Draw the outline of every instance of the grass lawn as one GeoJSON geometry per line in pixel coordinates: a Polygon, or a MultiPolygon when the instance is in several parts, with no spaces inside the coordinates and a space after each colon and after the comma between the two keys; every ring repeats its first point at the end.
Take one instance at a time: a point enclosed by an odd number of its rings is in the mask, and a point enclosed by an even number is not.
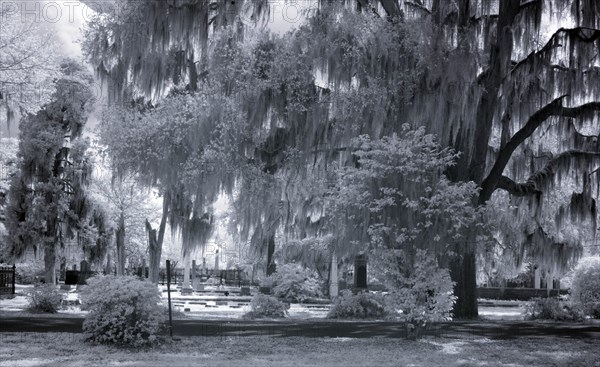
{"type": "Polygon", "coordinates": [[[167,366],[171,367],[190,366],[241,366],[245,367],[282,366],[444,366],[565,366],[600,367],[600,339],[573,339],[553,337],[533,338],[525,337],[510,341],[491,340],[486,338],[466,339],[429,338],[418,341],[411,341],[400,339],[374,338],[368,339],[332,338],[273,337],[269,336],[224,338],[216,337],[185,337],[178,341],[174,341],[152,350],[140,351],[125,350],[112,347],[88,345],[82,341],[83,334],[55,333],[0,333],[0,367],[69,366],[167,366]]]}

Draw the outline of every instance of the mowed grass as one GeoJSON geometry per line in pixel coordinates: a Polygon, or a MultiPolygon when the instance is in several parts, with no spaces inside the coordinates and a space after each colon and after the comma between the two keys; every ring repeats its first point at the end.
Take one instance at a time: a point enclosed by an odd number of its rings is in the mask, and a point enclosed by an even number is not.
{"type": "Polygon", "coordinates": [[[247,337],[184,337],[177,341],[171,341],[154,349],[140,351],[85,344],[82,334],[58,333],[0,333],[0,366],[12,367],[59,366],[147,366],[151,367],[210,366],[241,366],[245,367],[282,366],[508,366],[574,366],[591,367],[600,366],[600,342],[596,339],[573,339],[554,337],[524,337],[511,341],[481,338],[467,339],[427,338],[417,341],[410,341],[402,339],[373,338],[369,339],[336,338],[276,337],[269,336],[247,337]]]}

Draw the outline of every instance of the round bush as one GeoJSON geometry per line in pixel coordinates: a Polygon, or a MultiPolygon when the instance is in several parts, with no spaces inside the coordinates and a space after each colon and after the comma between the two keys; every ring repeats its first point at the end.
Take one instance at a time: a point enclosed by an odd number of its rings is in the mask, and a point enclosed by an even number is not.
{"type": "Polygon", "coordinates": [[[317,298],[323,296],[321,289],[321,283],[318,276],[315,271],[305,268],[298,264],[292,263],[288,263],[280,266],[274,274],[264,280],[262,285],[267,286],[272,288],[273,295],[287,302],[302,302],[310,298],[317,298]]]}
{"type": "Polygon", "coordinates": [[[41,285],[36,287],[28,293],[29,300],[28,311],[36,313],[56,313],[60,307],[63,296],[53,285],[41,285]]]}
{"type": "Polygon", "coordinates": [[[342,291],[340,296],[335,298],[327,317],[329,318],[350,319],[380,319],[388,317],[383,296],[371,293],[359,293],[355,295],[349,290],[342,291]]]}
{"type": "Polygon", "coordinates": [[[139,279],[133,276],[96,276],[87,280],[88,285],[84,287],[80,295],[83,309],[90,310],[83,323],[83,328],[87,341],[136,347],[152,345],[159,341],[158,337],[165,319],[166,309],[160,305],[161,301],[160,294],[156,285],[139,279]]]}
{"type": "Polygon", "coordinates": [[[251,311],[245,314],[244,317],[249,318],[283,318],[287,316],[289,307],[289,304],[282,302],[278,299],[276,297],[265,295],[259,293],[253,297],[250,305],[251,311]]]}
{"type": "Polygon", "coordinates": [[[594,318],[600,318],[600,256],[593,256],[581,259],[575,268],[573,274],[571,289],[571,293],[573,302],[580,303],[584,313],[594,318]]]}
{"type": "Polygon", "coordinates": [[[582,317],[580,310],[576,307],[574,307],[568,303],[555,298],[535,298],[525,306],[524,316],[526,320],[538,320],[571,321],[581,321],[582,317]]]}

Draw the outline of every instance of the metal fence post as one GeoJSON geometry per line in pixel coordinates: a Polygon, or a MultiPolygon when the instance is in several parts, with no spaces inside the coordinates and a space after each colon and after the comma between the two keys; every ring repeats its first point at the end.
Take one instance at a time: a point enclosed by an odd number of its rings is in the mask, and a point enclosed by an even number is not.
{"type": "Polygon", "coordinates": [[[12,294],[13,294],[17,293],[15,291],[16,271],[16,264],[13,264],[12,275],[12,294]]]}

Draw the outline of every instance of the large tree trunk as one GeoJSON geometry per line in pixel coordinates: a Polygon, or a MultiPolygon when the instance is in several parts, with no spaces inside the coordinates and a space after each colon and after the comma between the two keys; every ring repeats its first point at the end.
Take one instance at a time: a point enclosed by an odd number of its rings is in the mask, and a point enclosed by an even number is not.
{"type": "Polygon", "coordinates": [[[56,250],[54,244],[46,244],[44,251],[44,260],[45,270],[44,279],[46,284],[56,284],[55,266],[56,264],[56,250]]]}
{"type": "MultiPolygon", "coordinates": [[[[520,0],[508,0],[501,2],[495,44],[491,47],[490,58],[490,64],[481,82],[483,91],[477,107],[473,142],[474,144],[467,170],[450,174],[453,179],[459,181],[473,181],[479,185],[482,183],[486,167],[486,160],[496,104],[500,87],[506,72],[510,69],[513,43],[511,26],[520,9],[520,0]]],[[[450,268],[452,280],[456,283],[454,295],[458,297],[453,311],[455,318],[464,319],[474,319],[478,317],[476,287],[475,236],[469,236],[466,247],[462,248],[456,257],[451,260],[450,268]]],[[[471,147],[459,145],[458,150],[468,152],[471,147]]],[[[464,164],[460,164],[456,167],[464,167],[464,164]]]]}
{"type": "Polygon", "coordinates": [[[163,200],[163,210],[160,225],[159,223],[158,236],[156,229],[152,229],[150,224],[146,219],[146,227],[148,231],[149,272],[149,279],[153,284],[158,284],[159,278],[160,263],[162,252],[162,245],[164,238],[168,213],[169,194],[165,193],[163,200]]]}
{"type": "Polygon", "coordinates": [[[276,268],[273,257],[275,249],[275,235],[274,233],[269,236],[267,244],[267,268],[266,275],[268,276],[272,274],[276,271],[276,268]]]}
{"type": "Polygon", "coordinates": [[[153,283],[157,284],[158,280],[160,264],[161,252],[161,248],[158,244],[157,233],[156,229],[153,229],[147,219],[146,222],[146,226],[148,233],[148,241],[149,263],[149,280],[153,283]]]}
{"type": "Polygon", "coordinates": [[[111,268],[112,270],[111,263],[112,260],[111,257],[110,249],[107,253],[105,269],[104,268],[105,275],[111,275],[111,268]]]}
{"type": "Polygon", "coordinates": [[[453,313],[455,319],[474,319],[478,318],[478,310],[476,288],[476,260],[474,247],[456,256],[450,262],[450,271],[452,280],[455,282],[454,295],[458,298],[454,306],[453,313]]]}
{"type": "Polygon", "coordinates": [[[125,213],[121,212],[116,232],[116,268],[117,276],[122,276],[125,272],[125,223],[124,214],[125,213]]]}

